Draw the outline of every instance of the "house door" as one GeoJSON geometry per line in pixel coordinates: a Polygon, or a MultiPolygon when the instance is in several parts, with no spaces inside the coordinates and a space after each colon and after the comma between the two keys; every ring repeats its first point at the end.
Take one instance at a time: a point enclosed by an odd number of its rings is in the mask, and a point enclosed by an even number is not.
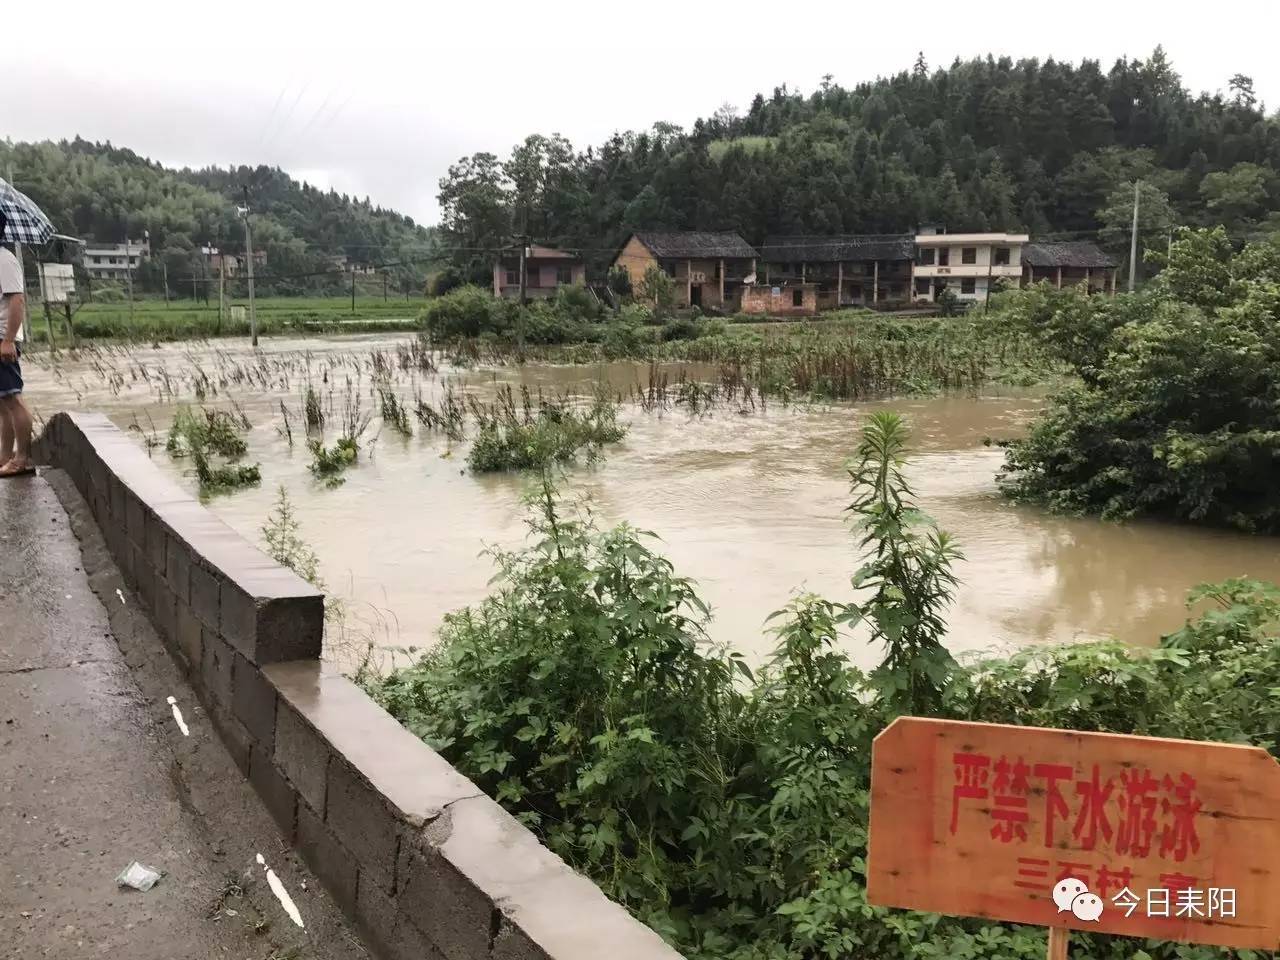
{"type": "Polygon", "coordinates": [[[698,284],[691,285],[690,294],[690,306],[701,306],[702,302],[702,287],[698,284]]]}

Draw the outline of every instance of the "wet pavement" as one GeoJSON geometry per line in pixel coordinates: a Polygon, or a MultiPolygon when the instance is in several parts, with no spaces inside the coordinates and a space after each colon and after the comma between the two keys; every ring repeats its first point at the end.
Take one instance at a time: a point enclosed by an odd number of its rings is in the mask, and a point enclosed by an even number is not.
{"type": "Polygon", "coordinates": [[[70,480],[55,470],[48,475],[0,481],[0,932],[0,957],[111,957],[139,960],[170,958],[355,958],[367,955],[326,894],[282,841],[273,823],[212,730],[200,706],[123,585],[70,480]],[[297,903],[306,927],[298,929],[269,889],[255,856],[261,852],[297,903]],[[134,859],[163,873],[160,883],[146,893],[117,887],[116,876],[134,859]],[[190,734],[182,733],[167,701],[173,696],[190,734]]]}

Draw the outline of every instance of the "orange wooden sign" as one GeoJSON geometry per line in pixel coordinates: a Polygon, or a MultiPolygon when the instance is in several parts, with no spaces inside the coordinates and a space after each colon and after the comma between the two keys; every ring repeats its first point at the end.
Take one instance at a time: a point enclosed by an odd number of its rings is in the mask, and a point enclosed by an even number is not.
{"type": "Polygon", "coordinates": [[[1262,748],[1156,738],[903,717],[881,732],[874,742],[867,898],[877,905],[1122,935],[1267,950],[1280,948],[1280,765],[1262,748]]]}

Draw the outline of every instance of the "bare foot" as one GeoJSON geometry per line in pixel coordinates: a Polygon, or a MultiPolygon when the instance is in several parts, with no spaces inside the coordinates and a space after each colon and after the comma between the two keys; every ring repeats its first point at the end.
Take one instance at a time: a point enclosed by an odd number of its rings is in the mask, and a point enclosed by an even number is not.
{"type": "Polygon", "coordinates": [[[34,471],[34,467],[28,458],[23,458],[15,456],[4,464],[0,466],[0,479],[5,478],[30,474],[34,471]]]}

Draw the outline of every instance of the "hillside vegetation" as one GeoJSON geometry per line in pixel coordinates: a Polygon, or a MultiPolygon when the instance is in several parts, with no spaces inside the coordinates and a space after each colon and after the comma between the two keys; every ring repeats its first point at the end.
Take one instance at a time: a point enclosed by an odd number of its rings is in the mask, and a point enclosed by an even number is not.
{"type": "Polygon", "coordinates": [[[262,166],[229,169],[171,170],[128,149],[76,139],[68,142],[0,143],[0,171],[12,171],[16,184],[46,211],[60,231],[100,242],[121,242],[126,235],[137,240],[150,231],[155,260],[139,270],[134,283],[140,291],[161,291],[162,263],[167,267],[172,291],[191,294],[188,277],[205,275],[197,251],[208,242],[234,255],[243,252],[243,228],[236,211],[246,185],[254,213],[254,246],[268,255],[260,287],[262,293],[300,293],[344,285],[332,258],[341,255],[361,264],[405,263],[390,269],[390,286],[399,292],[406,284],[419,289],[434,245],[433,232],[403,215],[363,200],[301,183],[279,169],[262,166]]]}

